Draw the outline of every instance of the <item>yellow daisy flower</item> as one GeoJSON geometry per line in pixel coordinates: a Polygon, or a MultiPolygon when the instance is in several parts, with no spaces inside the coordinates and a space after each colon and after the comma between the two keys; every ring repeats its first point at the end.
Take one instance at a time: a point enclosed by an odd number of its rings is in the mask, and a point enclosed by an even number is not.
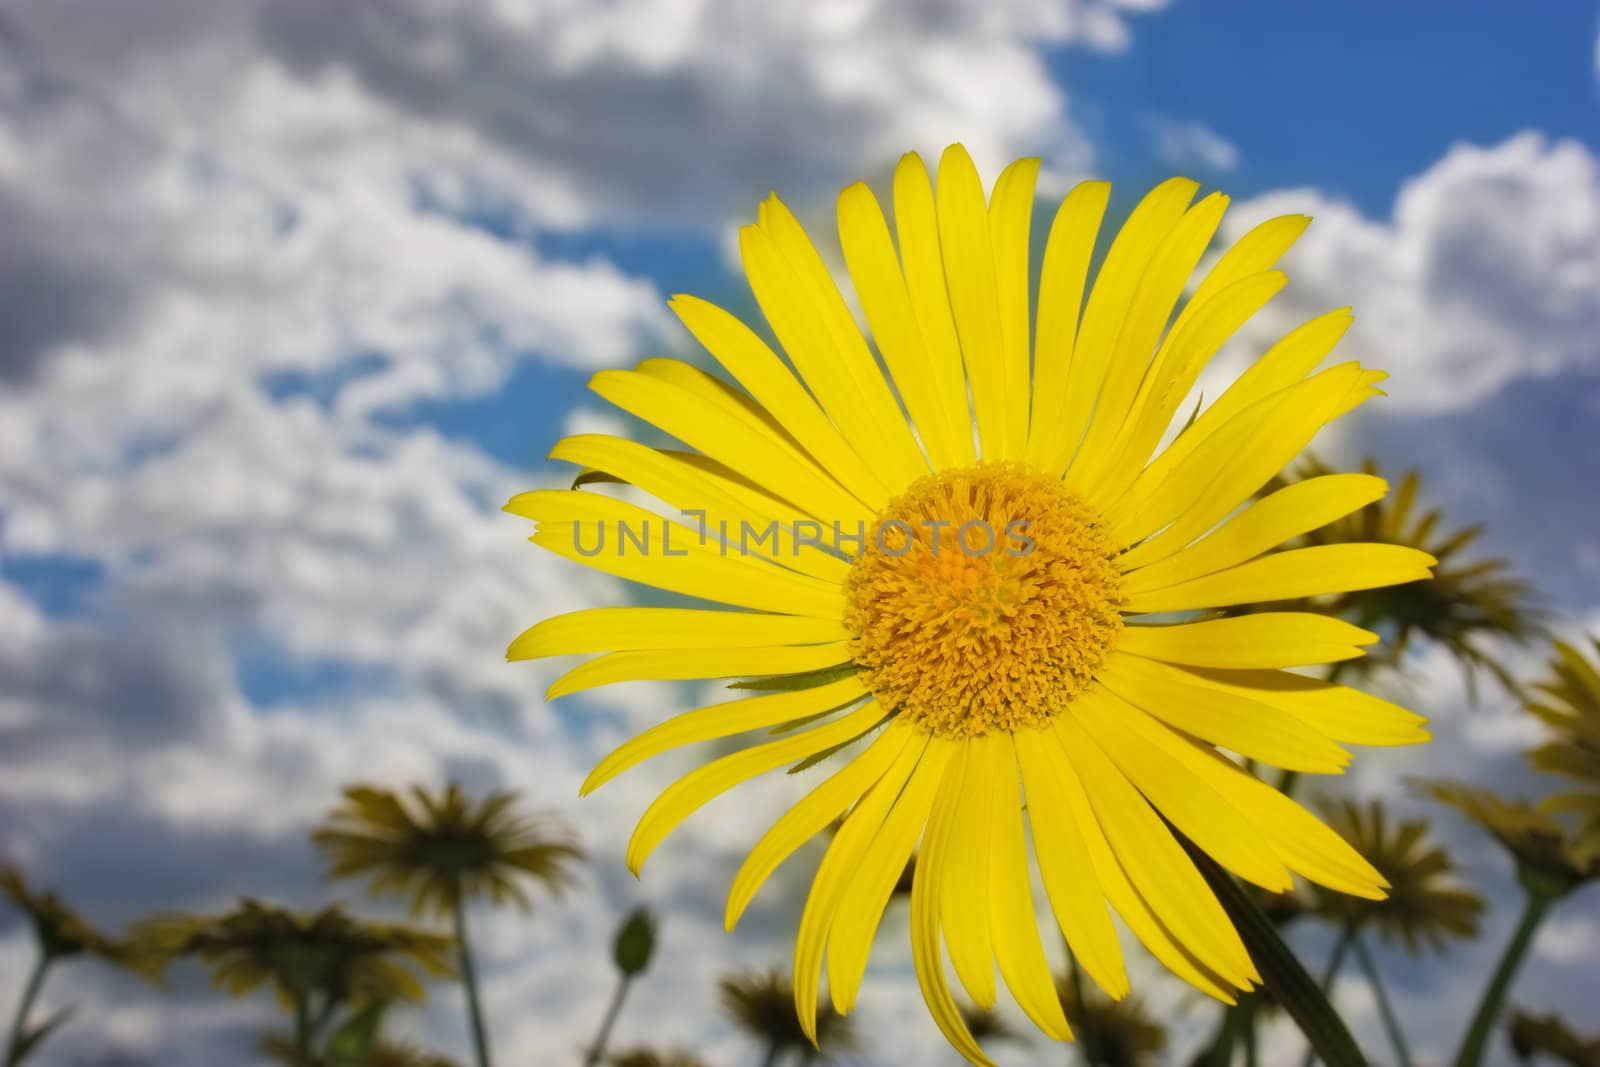
{"type": "Polygon", "coordinates": [[[1218,750],[1303,772],[1339,773],[1349,758],[1340,743],[1391,745],[1425,740],[1420,717],[1373,697],[1286,670],[1357,657],[1377,636],[1329,616],[1291,612],[1220,618],[1192,614],[1223,606],[1377,587],[1426,577],[1433,557],[1405,546],[1348,544],[1269,550],[1383,496],[1385,482],[1367,474],[1328,474],[1250,501],[1327,423],[1370,398],[1385,375],[1350,362],[1315,372],[1351,320],[1336,310],[1293,331],[1159,449],[1206,361],[1286,283],[1271,267],[1309,222],[1299,215],[1264,222],[1219,258],[1175,317],[1173,312],[1217,229],[1228,199],[1175,177],[1139,202],[1087,283],[1110,186],[1086,181],[1067,194],[1049,231],[1033,314],[1028,249],[1037,159],[1012,163],[987,197],[968,152],[954,145],[940,159],[935,186],[918,156],[906,155],[893,176],[894,231],[866,185],[847,187],[837,205],[842,252],[877,354],[796,217],[774,195],[739,236],[746,274],[786,360],[733,315],[696,297],[676,296],[671,307],[732,381],[668,358],[594,375],[593,391],[687,447],[660,449],[600,434],[567,437],[551,453],[594,479],[625,482],[682,513],[675,519],[594,491],[531,491],[506,508],[535,522],[534,544],[624,579],[727,607],[600,607],[543,621],[511,643],[511,659],[601,652],[555,682],[552,697],[623,679],[760,678],[761,693],[680,714],[626,742],[594,768],[585,793],[663,751],[756,731],[771,732],[679,779],[646,811],[627,849],[633,871],[694,810],[748,778],[845,749],[851,753],[753,847],[726,904],[730,929],[764,880],[802,844],[844,815],[815,876],[799,927],[793,982],[801,1023],[813,1037],[822,969],[836,1010],[852,1009],[877,924],[909,858],[917,858],[910,910],[915,966],[934,1020],[971,1062],[989,1062],[969,1033],[947,982],[942,953],[979,1007],[996,1003],[997,971],[1025,1012],[1051,1038],[1070,1039],[1035,919],[1028,841],[1057,922],[1085,971],[1113,998],[1129,991],[1112,912],[1170,969],[1223,1002],[1260,981],[1241,941],[1171,826],[1242,878],[1273,891],[1291,888],[1291,872],[1340,891],[1377,898],[1383,878],[1334,832],[1218,750]]]}

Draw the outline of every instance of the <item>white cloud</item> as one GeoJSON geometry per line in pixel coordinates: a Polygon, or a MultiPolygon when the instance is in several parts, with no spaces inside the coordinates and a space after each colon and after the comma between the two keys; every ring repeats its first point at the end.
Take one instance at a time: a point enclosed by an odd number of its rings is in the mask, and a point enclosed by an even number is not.
{"type": "Polygon", "coordinates": [[[1203,121],[1181,119],[1155,114],[1145,116],[1145,123],[1149,131],[1157,158],[1177,169],[1198,168],[1203,171],[1226,172],[1237,168],[1240,161],[1239,149],[1203,121]]]}
{"type": "Polygon", "coordinates": [[[1490,149],[1461,144],[1402,188],[1390,221],[1372,220],[1344,203],[1309,190],[1276,192],[1235,206],[1227,230],[1233,237],[1258,220],[1281,213],[1311,213],[1316,221],[1286,261],[1291,287],[1254,326],[1258,340],[1285,332],[1300,319],[1338,306],[1353,305],[1357,321],[1336,353],[1391,371],[1389,410],[1446,411],[1467,409],[1519,378],[1600,369],[1600,352],[1593,340],[1600,328],[1600,165],[1586,147],[1571,141],[1551,142],[1537,133],[1522,133],[1490,149]]]}

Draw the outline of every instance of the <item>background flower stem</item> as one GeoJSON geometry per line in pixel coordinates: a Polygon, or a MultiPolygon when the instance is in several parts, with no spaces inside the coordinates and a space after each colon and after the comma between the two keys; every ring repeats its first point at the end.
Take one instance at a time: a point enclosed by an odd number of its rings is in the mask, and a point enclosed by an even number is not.
{"type": "Polygon", "coordinates": [[[466,998],[476,1058],[477,1067],[491,1067],[485,1028],[482,1017],[473,958],[468,939],[462,894],[459,889],[453,894],[452,915],[459,956],[461,976],[466,998]]]}
{"type": "Polygon", "coordinates": [[[1489,1036],[1499,1015],[1506,993],[1539,925],[1555,899],[1553,895],[1528,887],[1522,916],[1486,989],[1455,1061],[1455,1067],[1477,1067],[1482,1062],[1489,1036]]]}
{"type": "Polygon", "coordinates": [[[5,1067],[13,1067],[20,1062],[21,1049],[28,1019],[41,988],[52,958],[48,952],[40,951],[18,1003],[6,1048],[5,1067]]]}
{"type": "Polygon", "coordinates": [[[1409,1052],[1397,1015],[1389,998],[1379,972],[1368,950],[1359,935],[1351,938],[1351,945],[1357,960],[1374,992],[1383,1022],[1394,1049],[1399,1067],[1412,1067],[1409,1052]]]}

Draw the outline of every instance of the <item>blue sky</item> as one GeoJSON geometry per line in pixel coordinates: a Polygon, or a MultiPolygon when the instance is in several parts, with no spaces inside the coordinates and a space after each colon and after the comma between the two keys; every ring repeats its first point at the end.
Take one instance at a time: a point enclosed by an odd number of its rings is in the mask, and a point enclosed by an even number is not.
{"type": "MultiPolygon", "coordinates": [[[[776,189],[827,248],[837,190],[864,177],[880,191],[898,154],[964,141],[990,180],[1007,159],[1038,153],[1054,186],[1089,175],[1113,179],[1117,213],[1159,178],[1183,171],[1234,197],[1225,237],[1269,213],[1310,212],[1318,221],[1285,262],[1292,284],[1239,338],[1229,367],[1318,311],[1353,303],[1358,322],[1338,352],[1391,370],[1391,396],[1318,446],[1332,457],[1422,469],[1430,502],[1533,580],[1569,635],[1600,625],[1600,88],[1593,3],[1420,5],[1116,0],[997,0],[987,18],[965,3],[618,0],[606,5],[423,3],[218,2],[199,11],[181,0],[0,0],[0,570],[0,848],[110,922],[161,907],[219,907],[244,889],[303,905],[328,900],[303,835],[349,780],[515,787],[576,822],[594,853],[585,891],[535,918],[482,915],[496,1041],[510,1059],[583,1042],[611,981],[602,950],[614,919],[641,898],[668,910],[667,944],[679,981],[641,984],[628,1032],[700,1048],[715,1067],[749,1061],[749,1048],[715,1015],[714,977],[733,966],[786,961],[802,880],[777,885],[735,936],[720,932],[726,877],[783,801],[776,792],[712,808],[668,844],[638,884],[621,868],[621,844],[641,809],[685,762],[637,773],[578,805],[576,784],[611,744],[713,689],[640,682],[549,705],[540,696],[565,664],[505,664],[506,642],[553,612],[626,601],[637,594],[533,552],[524,524],[497,510],[514,491],[569,481],[543,455],[569,432],[640,432],[584,389],[592,372],[667,353],[696,359],[664,301],[685,290],[759,317],[736,263],[734,231],[776,189]]],[[[222,1014],[190,974],[167,1000],[86,971],[81,1016],[60,1038],[61,1057],[132,1056],[187,1067],[233,1062],[272,1009],[264,1000],[222,1014]]],[[[1515,752],[1536,738],[1502,698],[1471,711],[1451,665],[1424,648],[1413,667],[1440,740],[1405,761],[1379,753],[1342,784],[1415,808],[1401,779],[1445,771],[1530,789],[1515,752]]],[[[1491,846],[1441,818],[1458,858],[1496,894],[1489,936],[1445,967],[1405,967],[1400,999],[1427,1060],[1448,1054],[1451,1006],[1470,996],[1509,917],[1510,884],[1491,846]]],[[[905,1049],[953,1063],[921,1009],[902,940],[884,932],[862,1006],[876,1033],[857,1063],[886,1064],[905,1049]]],[[[1533,1006],[1575,1011],[1600,945],[1593,909],[1568,916],[1530,964],[1518,996],[1533,1006]]],[[[467,1046],[451,990],[401,1025],[458,1054],[467,1046]]],[[[23,929],[0,913],[0,1004],[29,950],[23,929]]],[[[1378,1034],[1371,1004],[1347,988],[1344,1003],[1365,1041],[1378,1034]]],[[[1151,974],[1154,1002],[1176,1009],[1182,994],[1151,974]]],[[[1269,1048],[1289,1056],[1297,1038],[1282,1026],[1269,1048]]],[[[1037,249],[1052,192],[1034,214],[1037,249]]],[[[1208,1023],[1180,1024],[1180,1047],[1208,1023]]]]}

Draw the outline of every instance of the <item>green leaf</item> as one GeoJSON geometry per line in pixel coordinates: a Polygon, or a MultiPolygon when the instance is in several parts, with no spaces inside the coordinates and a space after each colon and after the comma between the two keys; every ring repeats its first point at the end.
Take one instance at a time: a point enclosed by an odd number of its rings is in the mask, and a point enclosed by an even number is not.
{"type": "Polygon", "coordinates": [[[803,759],[790,768],[786,773],[791,775],[803,772],[820,763],[877,729],[894,716],[890,714],[885,716],[866,730],[853,737],[803,759]]]}
{"type": "Polygon", "coordinates": [[[1212,859],[1174,828],[1173,833],[1186,849],[1236,927],[1267,988],[1284,1007],[1327,1067],[1366,1067],[1366,1061],[1351,1034],[1316,983],[1281,938],[1275,926],[1247,891],[1212,859]]]}
{"type": "Polygon", "coordinates": [[[576,476],[570,488],[574,490],[588,484],[607,484],[628,485],[627,481],[603,471],[586,468],[576,476]]]}
{"type": "Polygon", "coordinates": [[[852,661],[807,672],[751,679],[730,683],[728,688],[733,689],[769,692],[787,692],[813,688],[832,683],[854,675],[860,669],[852,661]]]}
{"type": "Polygon", "coordinates": [[[13,1065],[20,1065],[27,1057],[38,1046],[52,1033],[63,1025],[75,1011],[75,1006],[68,1006],[59,1010],[43,1022],[20,1035],[9,1062],[13,1065]]]}

